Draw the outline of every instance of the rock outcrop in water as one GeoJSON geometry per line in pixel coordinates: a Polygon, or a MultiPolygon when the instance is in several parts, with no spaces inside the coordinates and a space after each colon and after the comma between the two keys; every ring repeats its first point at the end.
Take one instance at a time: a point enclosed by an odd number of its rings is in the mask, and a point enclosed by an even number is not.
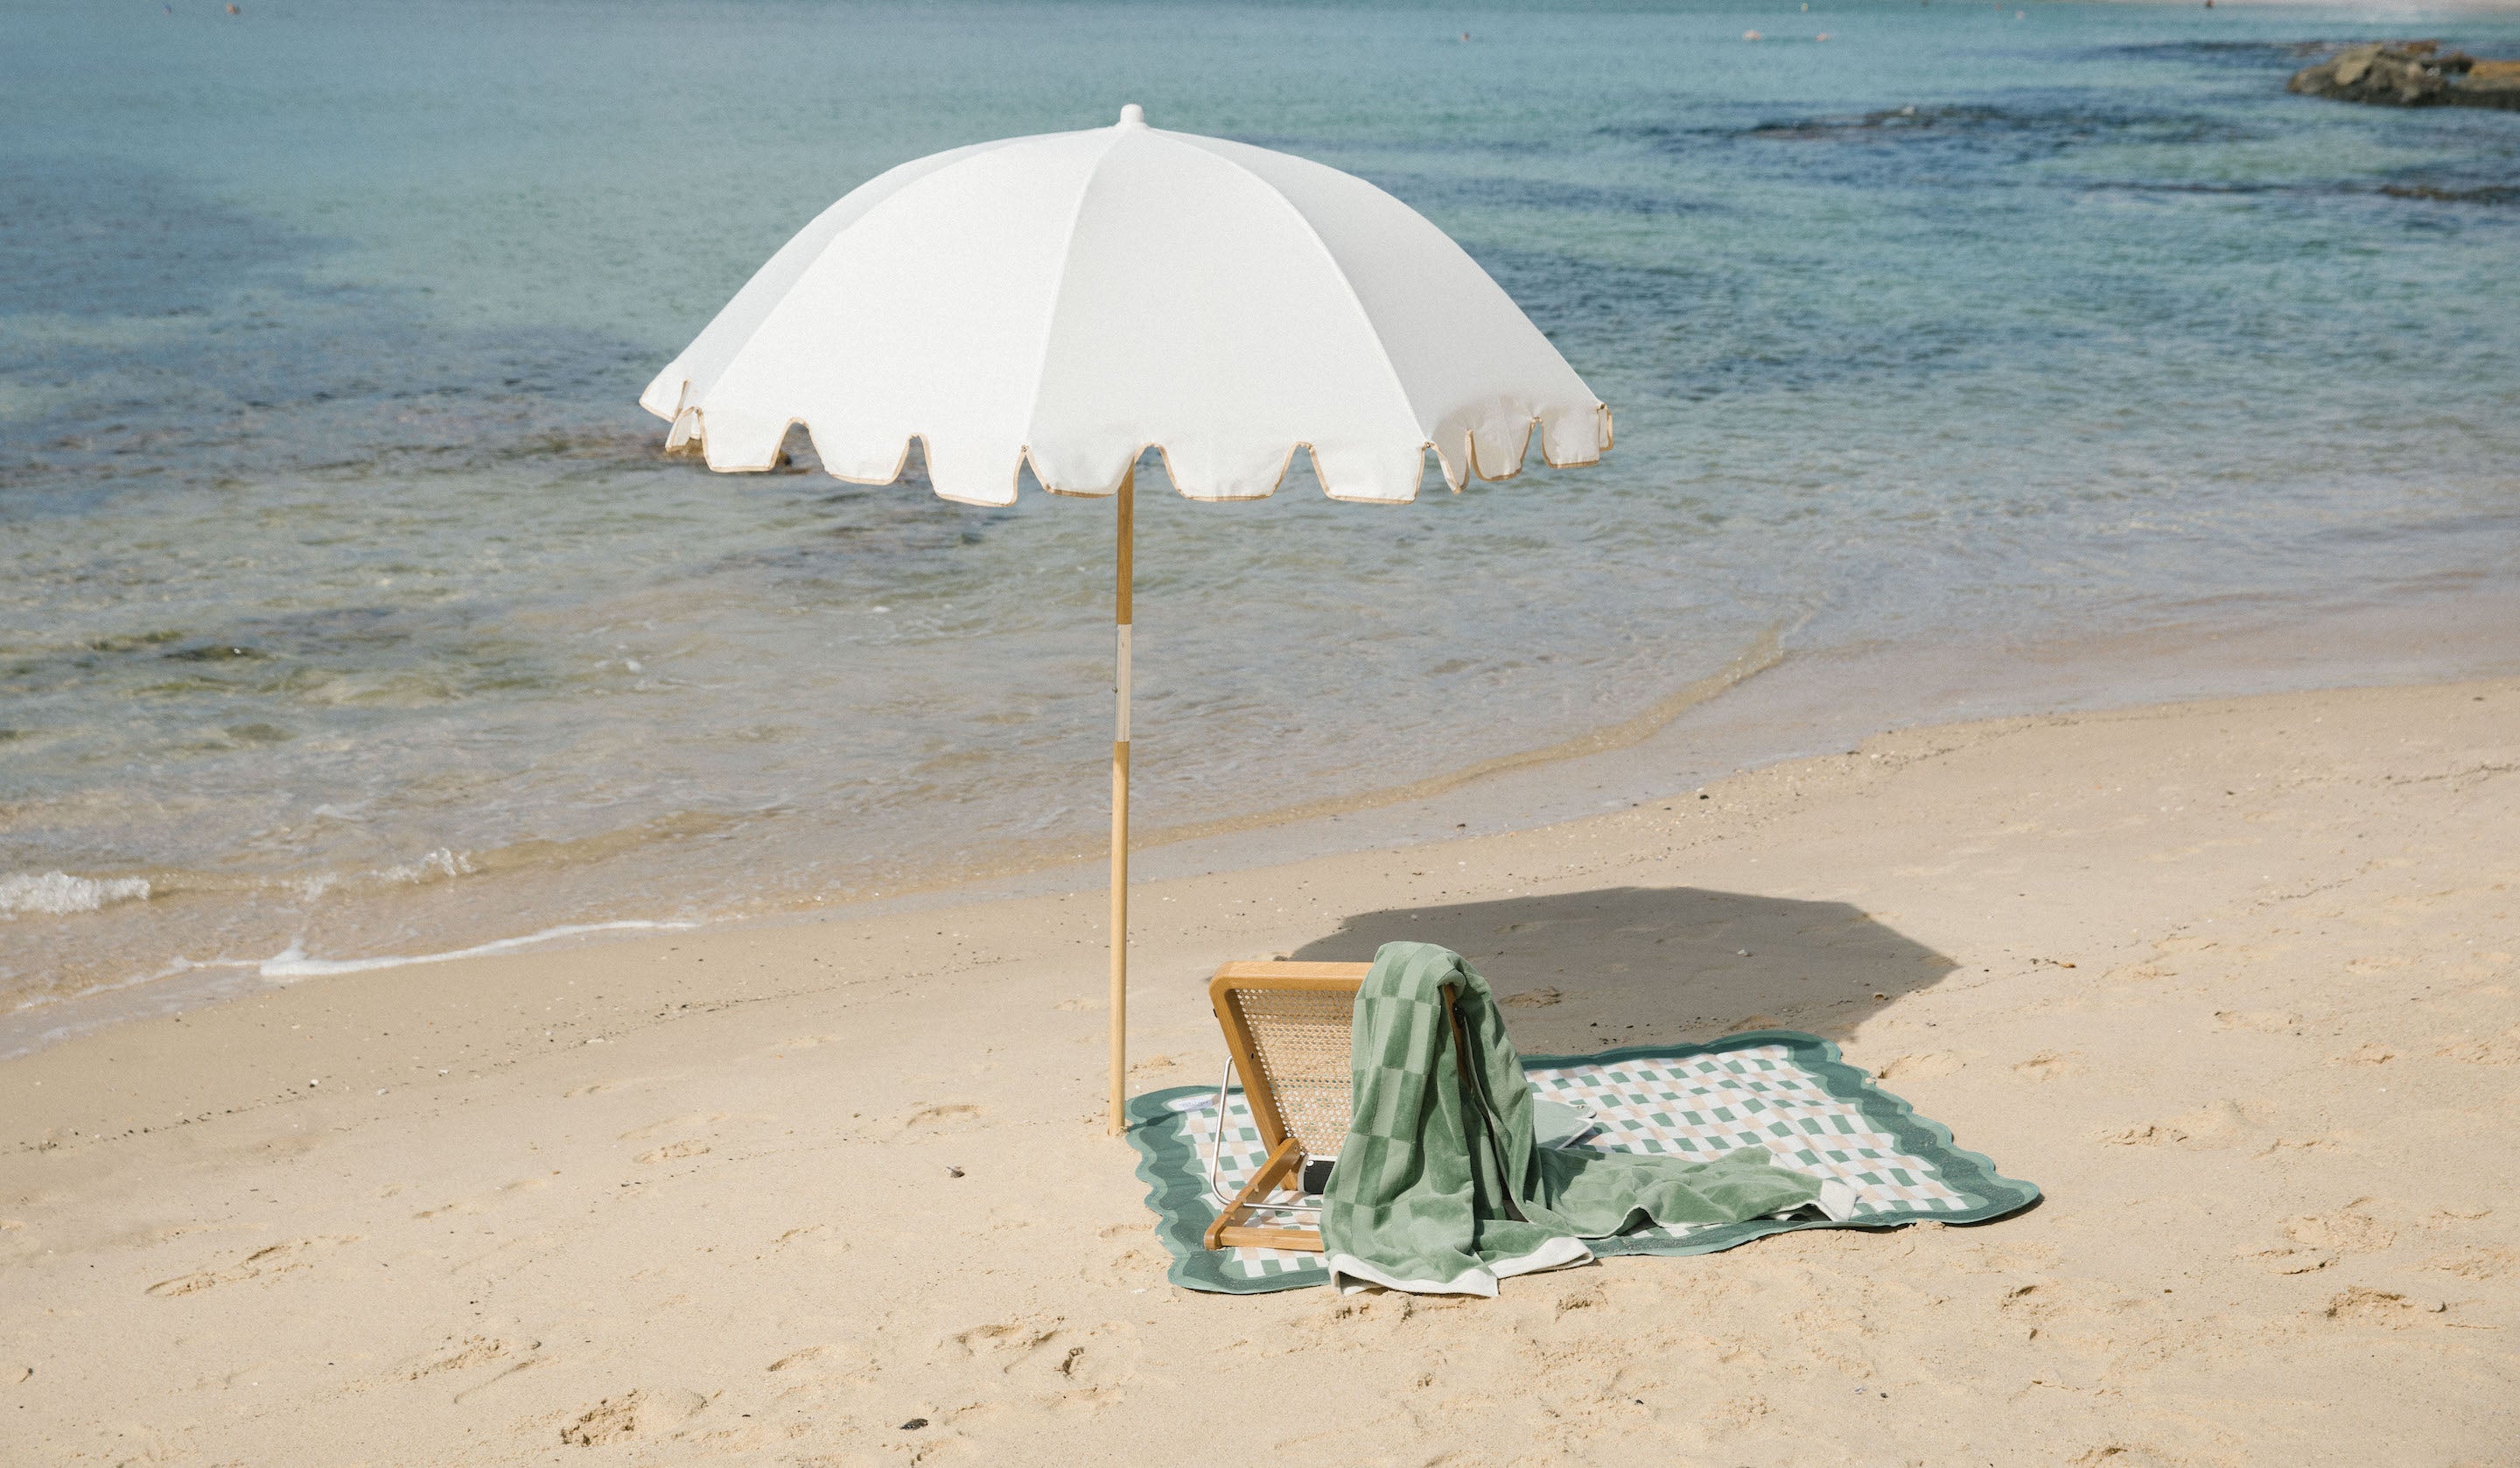
{"type": "Polygon", "coordinates": [[[2458,50],[2443,54],[2434,40],[2376,42],[2352,46],[2325,61],[2295,73],[2288,82],[2288,91],[2331,99],[2392,106],[2463,106],[2520,110],[2520,61],[2479,61],[2458,50]]]}

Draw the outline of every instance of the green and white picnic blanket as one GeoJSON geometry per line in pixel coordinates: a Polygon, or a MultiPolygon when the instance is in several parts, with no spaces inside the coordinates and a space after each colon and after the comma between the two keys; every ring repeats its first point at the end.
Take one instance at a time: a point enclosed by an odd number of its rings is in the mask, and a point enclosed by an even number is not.
{"type": "MultiPolygon", "coordinates": [[[[1214,1089],[1177,1088],[1132,1101],[1130,1133],[1179,1284],[1199,1290],[1249,1293],[1331,1282],[1334,1259],[1346,1282],[1443,1286],[1489,1294],[1498,1275],[1613,1254],[1703,1254],[1799,1226],[1890,1227],[1920,1221],[1978,1223],[2029,1206],[2039,1190],[1998,1174],[1987,1159],[1954,1146],[1949,1133],[1841,1061],[1829,1042],[1791,1031],[1760,1031],[1699,1045],[1632,1046],[1589,1056],[1514,1057],[1491,1003],[1464,1006],[1500,1154],[1458,1163],[1473,1196],[1483,1170],[1494,1220],[1448,1219],[1443,1203],[1408,1212],[1398,1248],[1372,1241],[1388,1216],[1355,1214],[1407,1198],[1415,1185],[1390,1156],[1357,1169],[1351,1194],[1345,1147],[1321,1223],[1332,1254],[1201,1247],[1202,1230],[1266,1156],[1239,1090],[1224,1091],[1221,1136],[1214,1089]],[[1530,1143],[1532,1095],[1587,1113],[1571,1163],[1530,1143]],[[1682,1165],[1680,1196],[1634,1170],[1650,1158],[1682,1165]],[[1502,1177],[1521,1178],[1518,1223],[1493,1203],[1502,1177]],[[1826,1190],[1830,1208],[1796,1208],[1826,1190]],[[1527,1159],[1515,1167],[1516,1115],[1527,1159]],[[1599,1227],[1615,1233],[1577,1243],[1599,1227]]],[[[1400,959],[1422,965],[1416,981],[1397,971],[1384,998],[1361,997],[1358,1046],[1366,1057],[1419,1050],[1416,987],[1431,971],[1470,990],[1446,951],[1409,944],[1400,959]]],[[[1392,1117],[1391,1087],[1365,1077],[1358,1115],[1392,1117]]],[[[1317,1216],[1286,1214],[1280,1222],[1314,1223],[1317,1216]]]]}

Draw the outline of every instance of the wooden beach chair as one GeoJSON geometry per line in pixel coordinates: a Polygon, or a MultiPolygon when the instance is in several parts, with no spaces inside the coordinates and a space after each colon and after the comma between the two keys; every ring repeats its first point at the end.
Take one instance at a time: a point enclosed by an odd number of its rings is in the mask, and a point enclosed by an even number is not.
{"type": "MultiPolygon", "coordinates": [[[[1253,1121],[1269,1155],[1260,1170],[1233,1196],[1204,1232],[1206,1248],[1257,1247],[1317,1254],[1325,1249],[1318,1226],[1256,1222],[1257,1215],[1319,1214],[1299,1199],[1319,1188],[1347,1134],[1352,1114],[1351,1035],[1356,996],[1372,966],[1365,962],[1304,962],[1280,960],[1230,962],[1219,968],[1210,985],[1211,1000],[1230,1052],[1225,1084],[1220,1085],[1217,1127],[1222,1140],[1224,1088],[1238,1074],[1253,1121]]],[[[1452,1010],[1453,991],[1447,985],[1443,996],[1457,1033],[1461,1019],[1452,1010]]]]}

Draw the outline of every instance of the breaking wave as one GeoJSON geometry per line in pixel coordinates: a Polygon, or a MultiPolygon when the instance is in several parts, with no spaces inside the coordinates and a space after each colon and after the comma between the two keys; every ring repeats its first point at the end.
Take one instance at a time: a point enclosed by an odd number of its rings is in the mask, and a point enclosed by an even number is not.
{"type": "Polygon", "coordinates": [[[0,920],[31,915],[58,916],[96,912],[117,903],[148,900],[152,889],[147,879],[133,877],[92,878],[57,871],[39,874],[24,873],[0,876],[0,920]]]}

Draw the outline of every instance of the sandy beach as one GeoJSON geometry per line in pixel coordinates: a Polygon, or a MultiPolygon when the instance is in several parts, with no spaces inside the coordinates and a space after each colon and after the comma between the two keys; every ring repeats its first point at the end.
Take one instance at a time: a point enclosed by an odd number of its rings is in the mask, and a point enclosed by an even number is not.
{"type": "Polygon", "coordinates": [[[1496,1302],[1297,1292],[1233,1299],[1172,1289],[1127,1147],[1102,1134],[1100,893],[695,932],[301,982],[207,1009],[118,1026],[0,1066],[0,1459],[12,1464],[1161,1463],[1266,1454],[1352,1464],[2508,1463],[2518,1450],[2520,995],[2520,681],[2307,693],[1909,731],[1567,825],[1148,884],[1139,891],[1134,1090],[1208,1081],[1222,1057],[1202,980],[1229,957],[1358,957],[1400,936],[1459,947],[1508,996],[1518,1045],[1560,1052],[1777,1025],[1818,1032],[2047,1201],[1982,1227],[1790,1233],[1703,1258],[1628,1260],[1508,1282],[1496,1302]]]}
{"type": "Polygon", "coordinates": [[[2474,83],[2520,49],[2520,9],[2233,6],[1350,6],[400,0],[389,5],[26,6],[0,68],[0,1468],[1306,1463],[1412,1468],[2520,1465],[2520,150],[2474,83]],[[1211,1181],[1269,1164],[1265,1097],[1238,1139],[1208,980],[1230,960],[1365,960],[1408,939],[1356,1003],[1398,1090],[1348,1086],[1343,997],[1311,997],[1326,1255],[1194,1249],[1211,1181]],[[1651,1179],[1651,1224],[1569,1269],[1567,1240],[1482,1226],[1497,1296],[1333,1292],[1321,1274],[1474,1289],[1438,1175],[1520,1145],[1524,1082],[1574,1144],[1700,1158],[1755,1142],[1811,1179],[1543,1156],[1488,1216],[1602,1233],[1651,1179]],[[1432,1061],[1448,948],[1495,990],[1432,1061]],[[1457,1126],[1443,1066],[1473,1049],[1508,1124],[1457,1126]],[[1129,872],[1127,933],[1106,931],[1105,853],[1129,872]]]}

